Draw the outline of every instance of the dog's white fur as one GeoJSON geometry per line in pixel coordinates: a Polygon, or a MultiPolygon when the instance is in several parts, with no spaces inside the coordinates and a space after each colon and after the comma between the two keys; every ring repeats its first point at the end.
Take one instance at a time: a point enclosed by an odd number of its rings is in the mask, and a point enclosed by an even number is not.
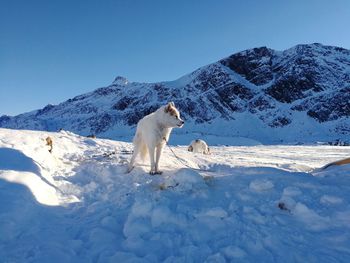
{"type": "Polygon", "coordinates": [[[159,109],[152,113],[146,116],[138,122],[137,127],[136,133],[133,140],[134,150],[132,157],[129,164],[128,171],[129,173],[133,168],[136,157],[140,154],[142,159],[144,159],[148,153],[149,154],[151,167],[150,174],[160,174],[161,172],[159,169],[159,161],[161,156],[162,150],[164,146],[168,140],[173,127],[183,127],[184,121],[180,117],[179,111],[175,107],[174,103],[170,102],[165,106],[160,107],[159,109]]]}
{"type": "Polygon", "coordinates": [[[210,150],[206,142],[202,140],[199,139],[193,140],[187,150],[195,153],[210,154],[210,150]]]}

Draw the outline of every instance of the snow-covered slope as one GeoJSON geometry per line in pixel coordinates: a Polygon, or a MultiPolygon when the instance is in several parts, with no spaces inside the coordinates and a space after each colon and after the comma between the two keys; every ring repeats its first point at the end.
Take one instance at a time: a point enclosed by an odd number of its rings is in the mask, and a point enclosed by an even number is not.
{"type": "Polygon", "coordinates": [[[173,149],[182,161],[178,161],[166,147],[160,164],[164,172],[162,176],[149,176],[147,165],[142,163],[129,174],[125,174],[126,162],[130,157],[131,143],[81,137],[72,133],[63,131],[58,133],[0,129],[0,261],[21,263],[36,262],[114,262],[331,262],[350,262],[350,165],[333,167],[323,171],[316,169],[330,162],[350,156],[348,147],[324,146],[265,146],[211,147],[212,155],[194,154],[186,151],[186,147],[178,146],[173,149]],[[53,140],[53,153],[49,153],[44,140],[49,135],[53,140]],[[184,167],[183,163],[193,168],[184,167]]]}
{"type": "Polygon", "coordinates": [[[176,131],[177,134],[195,133],[233,137],[241,136],[265,143],[278,143],[282,141],[287,143],[344,140],[348,140],[350,133],[350,50],[318,44],[299,45],[282,52],[263,47],[243,51],[197,70],[174,81],[154,83],[140,83],[130,82],[122,77],[117,77],[111,85],[76,97],[57,105],[48,105],[42,109],[13,117],[5,116],[0,117],[0,127],[56,131],[62,128],[82,135],[95,134],[100,137],[111,138],[129,137],[133,134],[135,125],[140,118],[170,101],[174,101],[186,120],[185,128],[176,131]]]}

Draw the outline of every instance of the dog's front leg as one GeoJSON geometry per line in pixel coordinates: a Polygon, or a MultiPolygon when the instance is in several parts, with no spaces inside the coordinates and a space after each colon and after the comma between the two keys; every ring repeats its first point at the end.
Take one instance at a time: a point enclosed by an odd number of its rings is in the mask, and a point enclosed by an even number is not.
{"type": "Polygon", "coordinates": [[[159,165],[160,157],[162,152],[163,144],[161,144],[157,146],[156,150],[156,154],[155,169],[155,173],[158,174],[162,174],[162,173],[159,169],[159,165]]]}
{"type": "Polygon", "coordinates": [[[149,146],[148,149],[149,150],[150,162],[151,167],[150,174],[153,175],[156,173],[155,170],[156,172],[155,167],[155,159],[154,161],[155,153],[155,147],[151,146],[149,146]]]}

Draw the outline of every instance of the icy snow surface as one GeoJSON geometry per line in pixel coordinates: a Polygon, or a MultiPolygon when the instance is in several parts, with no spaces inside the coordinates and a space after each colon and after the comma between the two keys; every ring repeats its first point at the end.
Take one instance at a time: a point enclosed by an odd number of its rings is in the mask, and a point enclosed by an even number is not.
{"type": "MultiPolygon", "coordinates": [[[[211,147],[211,155],[194,154],[186,151],[186,146],[175,146],[174,151],[191,169],[187,168],[173,156],[169,149],[165,149],[161,160],[162,176],[152,176],[148,174],[149,165],[140,163],[130,174],[125,174],[127,161],[132,147],[130,143],[82,137],[69,132],[52,133],[46,132],[0,129],[0,262],[218,262],[350,262],[350,165],[331,167],[324,171],[317,169],[330,162],[349,157],[350,147],[320,146],[245,146],[211,147]],[[49,153],[44,141],[48,135],[53,139],[53,154],[49,153]]],[[[193,139],[189,133],[188,143],[193,139]]]]}

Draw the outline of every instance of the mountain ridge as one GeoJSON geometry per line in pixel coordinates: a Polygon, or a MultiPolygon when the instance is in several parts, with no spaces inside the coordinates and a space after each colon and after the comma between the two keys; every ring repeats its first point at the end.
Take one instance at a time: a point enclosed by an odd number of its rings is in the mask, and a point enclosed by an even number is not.
{"type": "Polygon", "coordinates": [[[342,48],[315,43],[298,45],[283,51],[278,51],[265,47],[254,48],[242,51],[200,68],[173,81],[165,81],[154,83],[131,82],[121,76],[117,76],[111,85],[75,97],[57,105],[48,105],[41,109],[11,117],[5,115],[0,117],[0,127],[54,131],[62,128],[83,135],[96,134],[102,137],[113,138],[126,135],[131,135],[138,120],[169,101],[174,101],[187,123],[184,129],[175,131],[180,134],[192,132],[203,134],[246,137],[268,143],[284,142],[288,143],[305,142],[314,142],[320,140],[346,139],[350,132],[350,51],[342,48]]]}

